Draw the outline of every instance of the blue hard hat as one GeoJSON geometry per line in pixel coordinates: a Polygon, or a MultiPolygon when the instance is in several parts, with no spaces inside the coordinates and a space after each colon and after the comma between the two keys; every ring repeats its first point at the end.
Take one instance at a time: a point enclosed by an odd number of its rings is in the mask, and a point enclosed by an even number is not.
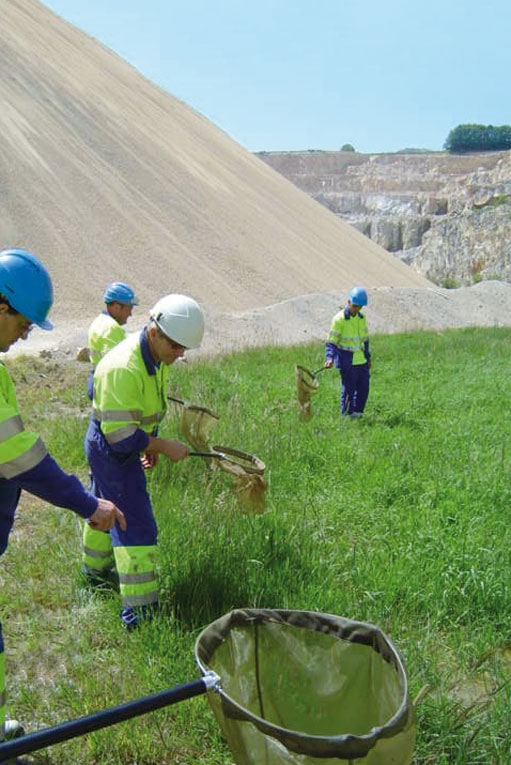
{"type": "Polygon", "coordinates": [[[108,304],[114,302],[115,302],[134,306],[140,304],[132,288],[124,282],[113,282],[107,286],[103,298],[104,303],[108,304]]]}
{"type": "Polygon", "coordinates": [[[24,249],[11,248],[0,251],[0,294],[5,297],[11,307],[31,322],[46,330],[53,330],[53,323],[46,318],[53,303],[53,289],[51,279],[45,267],[37,257],[24,249]]]}
{"type": "Polygon", "coordinates": [[[353,305],[362,306],[360,307],[366,306],[368,302],[368,298],[366,290],[362,287],[355,287],[350,291],[349,298],[353,305]]]}

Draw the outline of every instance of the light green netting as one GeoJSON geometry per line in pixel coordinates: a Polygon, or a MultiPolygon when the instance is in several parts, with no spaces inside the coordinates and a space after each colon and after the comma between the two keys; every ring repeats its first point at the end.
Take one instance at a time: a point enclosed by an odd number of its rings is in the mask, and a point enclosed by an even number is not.
{"type": "Polygon", "coordinates": [[[181,427],[183,434],[186,439],[196,450],[204,451],[210,450],[208,445],[211,432],[216,426],[219,420],[219,416],[207,408],[188,404],[183,406],[181,418],[181,427]]]}
{"type": "Polygon", "coordinates": [[[218,467],[232,475],[232,490],[236,497],[240,508],[246,512],[255,513],[262,513],[265,509],[265,494],[267,487],[267,482],[263,476],[265,469],[265,463],[256,456],[226,446],[214,445],[212,451],[222,453],[225,459],[217,461],[218,467]]]}
{"type": "Polygon", "coordinates": [[[177,403],[181,408],[181,414],[180,425],[183,435],[192,447],[198,451],[209,451],[209,439],[211,432],[216,426],[220,418],[218,414],[205,407],[191,404],[181,399],[170,396],[168,396],[168,400],[177,403]]]}
{"type": "Polygon", "coordinates": [[[386,636],[375,626],[315,612],[249,609],[233,611],[210,625],[200,635],[195,648],[196,658],[202,672],[215,671],[220,677],[220,690],[207,696],[237,765],[305,765],[346,762],[360,765],[410,765],[415,742],[415,716],[408,696],[406,672],[398,652],[386,636]]]}

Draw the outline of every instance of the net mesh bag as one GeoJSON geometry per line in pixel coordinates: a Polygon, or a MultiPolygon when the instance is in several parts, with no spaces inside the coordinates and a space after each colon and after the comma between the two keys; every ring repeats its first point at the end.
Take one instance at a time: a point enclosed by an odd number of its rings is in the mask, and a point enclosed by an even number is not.
{"type": "Polygon", "coordinates": [[[319,386],[319,382],[313,372],[300,365],[295,365],[295,376],[297,392],[299,416],[303,419],[309,419],[312,415],[311,395],[316,392],[319,386]]]}
{"type": "Polygon", "coordinates": [[[211,624],[200,635],[195,646],[195,656],[201,672],[214,671],[221,678],[216,692],[208,694],[208,700],[237,765],[267,765],[329,763],[338,765],[342,762],[360,765],[408,765],[412,762],[416,731],[414,710],[408,695],[406,671],[397,650],[386,636],[375,626],[324,613],[284,610],[242,609],[232,611],[211,624]]]}
{"type": "Polygon", "coordinates": [[[258,457],[225,446],[215,445],[213,451],[223,454],[227,459],[215,461],[218,467],[232,475],[232,490],[236,497],[239,506],[246,512],[261,513],[265,511],[265,494],[267,487],[267,482],[264,477],[265,465],[258,457]]]}
{"type": "Polygon", "coordinates": [[[208,408],[189,404],[183,402],[180,423],[180,427],[184,437],[197,451],[209,451],[208,443],[211,432],[216,426],[220,417],[208,408]]]}
{"type": "Polygon", "coordinates": [[[265,494],[267,487],[267,481],[260,475],[251,474],[244,476],[234,476],[232,482],[232,490],[237,500],[239,507],[243,510],[250,513],[264,513],[266,506],[265,494]]]}

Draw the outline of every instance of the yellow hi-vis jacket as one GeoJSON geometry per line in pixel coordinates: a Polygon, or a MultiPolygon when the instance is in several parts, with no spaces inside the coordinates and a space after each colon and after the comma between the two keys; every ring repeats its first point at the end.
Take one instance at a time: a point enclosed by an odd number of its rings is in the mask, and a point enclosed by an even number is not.
{"type": "Polygon", "coordinates": [[[9,480],[37,466],[47,454],[46,447],[38,435],[25,429],[18,407],[14,386],[10,376],[3,362],[0,362],[0,477],[9,480]]]}
{"type": "Polygon", "coordinates": [[[328,336],[327,343],[335,346],[341,351],[347,351],[353,354],[352,361],[352,365],[356,365],[365,364],[368,360],[365,353],[366,345],[369,339],[366,319],[364,314],[359,313],[354,316],[349,315],[345,308],[343,309],[334,316],[328,336]]]}
{"type": "Polygon", "coordinates": [[[126,338],[126,333],[124,329],[107,311],[102,311],[91,324],[88,331],[88,346],[92,363],[95,367],[103,356],[110,350],[126,338]]]}
{"type": "Polygon", "coordinates": [[[100,428],[106,440],[114,450],[120,442],[127,441],[127,446],[137,442],[133,437],[141,430],[148,435],[156,433],[158,425],[165,415],[167,408],[167,395],[169,376],[169,367],[163,364],[155,365],[153,360],[146,363],[142,350],[144,346],[147,355],[147,343],[144,332],[129,336],[109,352],[99,363],[94,373],[93,418],[99,422],[100,428]]]}
{"type": "Polygon", "coordinates": [[[85,489],[76,476],[65,473],[50,455],[40,437],[35,433],[25,429],[19,411],[13,382],[3,362],[0,362],[0,554],[4,553],[12,525],[20,491],[25,490],[55,505],[71,509],[85,518],[89,518],[97,508],[97,498],[85,489]]]}

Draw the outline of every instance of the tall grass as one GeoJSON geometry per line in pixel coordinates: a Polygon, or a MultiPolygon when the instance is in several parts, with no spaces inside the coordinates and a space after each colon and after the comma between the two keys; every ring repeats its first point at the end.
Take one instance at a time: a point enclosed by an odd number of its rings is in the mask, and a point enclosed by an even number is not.
{"type": "MultiPolygon", "coordinates": [[[[368,407],[362,420],[341,419],[338,412],[339,378],[336,370],[322,372],[310,422],[298,419],[294,373],[295,362],[316,370],[322,363],[322,347],[265,348],[172,368],[172,395],[210,407],[222,415],[211,441],[257,454],[267,464],[267,511],[261,516],[240,512],[226,473],[212,472],[202,460],[191,458],[174,466],[162,460],[149,479],[159,530],[159,574],[163,614],[135,633],[127,634],[120,628],[118,598],[89,591],[79,576],[80,524],[73,515],[24,496],[9,549],[2,560],[0,601],[7,647],[10,711],[33,730],[198,678],[192,647],[203,626],[235,607],[297,608],[324,611],[378,624],[398,646],[407,664],[412,698],[419,695],[416,763],[508,763],[511,759],[509,738],[511,602],[510,461],[511,331],[499,328],[375,337],[372,342],[374,361],[368,407]]],[[[198,698],[39,753],[36,762],[118,765],[125,763],[197,763],[225,765],[233,761],[203,698],[198,698]]],[[[62,465],[87,479],[82,446],[88,408],[85,392],[86,369],[73,362],[63,368],[48,362],[20,359],[10,363],[26,422],[39,430],[62,465]]],[[[179,405],[172,405],[163,429],[171,438],[179,435],[179,405]]]]}

